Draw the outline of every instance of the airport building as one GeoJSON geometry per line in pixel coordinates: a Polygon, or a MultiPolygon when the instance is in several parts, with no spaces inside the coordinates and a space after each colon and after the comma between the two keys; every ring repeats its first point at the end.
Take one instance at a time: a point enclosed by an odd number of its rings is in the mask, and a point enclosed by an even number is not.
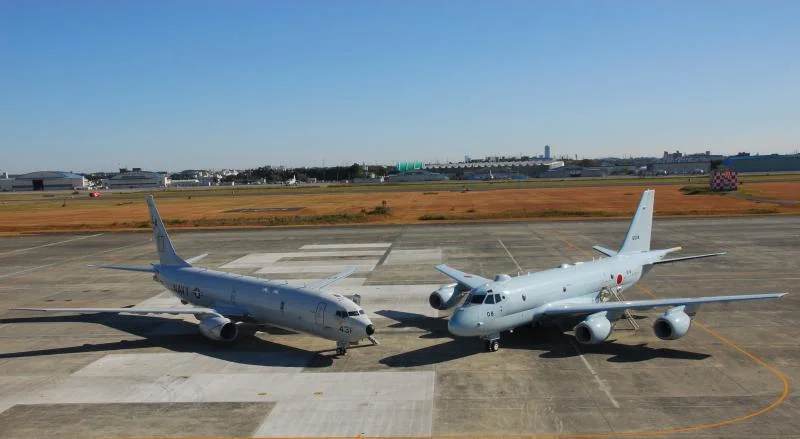
{"type": "Polygon", "coordinates": [[[649,170],[657,174],[681,175],[702,174],[710,173],[712,162],[719,162],[723,160],[725,156],[719,155],[714,155],[707,151],[704,153],[685,155],[679,152],[669,153],[665,151],[662,159],[658,160],[651,165],[649,170]]]}
{"type": "Polygon", "coordinates": [[[489,157],[484,161],[474,161],[454,163],[441,163],[424,165],[423,169],[444,174],[452,178],[477,179],[481,179],[481,176],[488,175],[491,171],[492,175],[499,174],[514,176],[508,178],[525,177],[537,177],[550,170],[559,168],[564,166],[564,161],[540,160],[510,160],[497,157],[489,157]]]}
{"type": "Polygon", "coordinates": [[[728,157],[723,161],[722,165],[739,173],[756,172],[785,172],[800,171],[800,154],[789,155],[785,155],[771,154],[773,155],[755,156],[744,155],[728,157]]]}
{"type": "Polygon", "coordinates": [[[89,186],[86,178],[80,175],[74,173],[61,171],[37,171],[17,176],[13,180],[11,186],[11,190],[16,191],[34,191],[57,190],[66,190],[85,189],[89,186]]]}
{"type": "Polygon", "coordinates": [[[447,176],[440,173],[419,169],[415,170],[411,170],[395,174],[387,175],[383,181],[394,183],[397,182],[410,182],[433,181],[440,181],[449,179],[447,176]]]}
{"type": "Polygon", "coordinates": [[[141,168],[134,168],[130,171],[122,167],[119,174],[106,180],[106,185],[111,189],[144,188],[161,188],[166,187],[169,183],[169,179],[165,174],[148,171],[142,171],[141,168]]]}

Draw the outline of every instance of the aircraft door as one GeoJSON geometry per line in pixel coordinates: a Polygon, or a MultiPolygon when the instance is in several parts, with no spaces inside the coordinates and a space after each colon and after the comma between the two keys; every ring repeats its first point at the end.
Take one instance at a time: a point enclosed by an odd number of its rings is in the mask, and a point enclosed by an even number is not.
{"type": "Polygon", "coordinates": [[[324,326],[324,315],[326,307],[326,305],[324,302],[320,302],[317,307],[316,309],[315,316],[315,322],[317,325],[324,326]]]}

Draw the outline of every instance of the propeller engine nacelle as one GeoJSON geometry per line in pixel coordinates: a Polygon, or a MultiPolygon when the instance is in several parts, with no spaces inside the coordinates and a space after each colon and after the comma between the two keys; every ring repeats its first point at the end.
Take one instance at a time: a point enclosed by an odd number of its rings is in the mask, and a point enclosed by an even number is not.
{"type": "Polygon", "coordinates": [[[434,309],[441,310],[446,310],[455,306],[461,298],[464,291],[457,283],[452,283],[454,284],[443,285],[435,291],[429,296],[429,303],[434,309]]]}
{"type": "Polygon", "coordinates": [[[655,321],[653,325],[654,334],[660,339],[665,340],[676,340],[687,334],[691,324],[691,317],[684,311],[684,307],[680,306],[669,310],[655,321]]]}
{"type": "Polygon", "coordinates": [[[238,335],[238,328],[236,324],[229,319],[219,316],[210,316],[200,321],[198,328],[200,333],[211,340],[229,342],[235,340],[238,335]]]}
{"type": "Polygon", "coordinates": [[[606,340],[610,335],[612,328],[610,320],[606,316],[606,312],[600,312],[589,316],[575,327],[575,337],[578,342],[582,344],[599,344],[606,340]]]}

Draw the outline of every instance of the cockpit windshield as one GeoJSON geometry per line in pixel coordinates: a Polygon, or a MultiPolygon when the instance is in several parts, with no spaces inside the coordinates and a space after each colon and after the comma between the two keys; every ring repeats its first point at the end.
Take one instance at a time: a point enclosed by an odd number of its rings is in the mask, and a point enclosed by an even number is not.
{"type": "Polygon", "coordinates": [[[358,316],[359,314],[359,312],[357,311],[350,311],[346,313],[349,315],[347,316],[358,316]]]}
{"type": "Polygon", "coordinates": [[[482,304],[486,296],[485,294],[476,294],[471,297],[470,303],[475,304],[482,304]]]}

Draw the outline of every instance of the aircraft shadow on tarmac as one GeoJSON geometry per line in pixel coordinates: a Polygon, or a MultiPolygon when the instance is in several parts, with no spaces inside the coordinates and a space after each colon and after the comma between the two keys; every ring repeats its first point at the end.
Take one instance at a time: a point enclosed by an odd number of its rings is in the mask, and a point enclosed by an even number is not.
{"type": "MultiPolygon", "coordinates": [[[[681,360],[703,360],[710,357],[709,354],[666,348],[653,348],[644,344],[632,345],[617,343],[613,338],[598,345],[579,345],[570,334],[565,333],[558,325],[548,324],[534,328],[530,327],[517,328],[513,333],[502,333],[501,350],[493,355],[502,356],[503,349],[519,349],[533,352],[541,350],[540,358],[546,359],[575,357],[581,355],[602,355],[609,356],[607,361],[617,363],[628,363],[645,361],[658,358],[681,360]]],[[[486,352],[485,341],[477,338],[465,338],[455,337],[446,332],[446,319],[444,323],[444,333],[432,338],[451,338],[451,340],[443,343],[382,358],[379,363],[398,368],[421,366],[441,363],[486,352]]],[[[435,323],[419,323],[420,318],[415,318],[413,326],[424,328],[435,323]]],[[[435,321],[438,326],[441,319],[427,318],[435,321]]],[[[411,325],[412,320],[407,320],[404,324],[411,325]]]]}
{"type": "MultiPolygon", "coordinates": [[[[198,354],[235,363],[259,366],[288,367],[309,367],[313,368],[326,367],[333,364],[333,357],[324,355],[320,352],[308,351],[264,340],[258,337],[243,334],[233,343],[217,342],[207,339],[198,333],[196,324],[180,320],[138,315],[120,315],[82,314],[72,315],[0,319],[0,324],[14,323],[18,324],[74,322],[99,324],[143,338],[102,343],[87,343],[82,345],[7,353],[0,353],[0,359],[89,352],[109,352],[158,347],[177,352],[198,354]]],[[[269,333],[283,333],[282,329],[268,328],[269,333]]]]}
{"type": "Polygon", "coordinates": [[[381,310],[374,313],[397,322],[388,326],[388,328],[397,329],[414,328],[419,329],[425,333],[419,337],[427,339],[453,338],[447,330],[447,318],[443,317],[430,317],[420,314],[389,310],[381,310]]]}

